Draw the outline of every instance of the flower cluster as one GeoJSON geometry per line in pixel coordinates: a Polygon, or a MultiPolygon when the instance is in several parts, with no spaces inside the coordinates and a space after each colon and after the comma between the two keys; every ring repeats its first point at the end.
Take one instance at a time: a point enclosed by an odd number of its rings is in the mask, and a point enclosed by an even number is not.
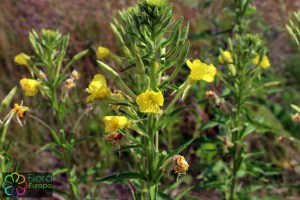
{"type": "Polygon", "coordinates": [[[79,74],[77,70],[73,70],[70,76],[65,82],[64,87],[68,90],[70,90],[76,86],[76,85],[75,81],[78,80],[79,80],[79,74]]]}
{"type": "MultiPolygon", "coordinates": [[[[258,66],[264,69],[269,68],[271,65],[269,59],[265,54],[262,58],[259,56],[255,56],[252,60],[252,64],[256,66],[258,66]]],[[[232,55],[230,51],[226,50],[227,51],[223,51],[218,57],[219,63],[224,64],[233,64],[234,62],[232,55]]]]}

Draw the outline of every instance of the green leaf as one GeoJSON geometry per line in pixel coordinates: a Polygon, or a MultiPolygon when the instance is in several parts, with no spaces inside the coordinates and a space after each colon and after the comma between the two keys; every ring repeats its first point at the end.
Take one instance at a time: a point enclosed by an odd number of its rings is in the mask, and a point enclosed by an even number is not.
{"type": "Polygon", "coordinates": [[[62,168],[60,169],[56,169],[52,171],[53,176],[57,176],[56,175],[64,173],[68,171],[68,169],[66,168],[62,168]]]}
{"type": "Polygon", "coordinates": [[[38,153],[36,154],[43,152],[41,151],[50,150],[58,145],[54,144],[56,143],[48,143],[46,144],[40,148],[39,149],[36,153],[38,153]]]}
{"type": "Polygon", "coordinates": [[[253,116],[251,116],[247,114],[246,116],[249,121],[256,127],[256,132],[259,133],[263,133],[271,131],[272,132],[275,134],[283,135],[286,136],[290,136],[290,133],[284,129],[284,128],[280,120],[274,115],[270,109],[265,106],[261,106],[257,109],[258,110],[251,115],[253,116]]]}
{"type": "Polygon", "coordinates": [[[55,188],[53,188],[53,192],[57,193],[64,196],[68,197],[68,193],[62,190],[55,188]]]}
{"type": "Polygon", "coordinates": [[[154,184],[150,187],[150,196],[152,200],[157,200],[158,188],[158,186],[154,184]]]}
{"type": "Polygon", "coordinates": [[[156,129],[159,130],[157,129],[162,129],[166,127],[168,125],[173,122],[177,119],[179,118],[171,116],[170,116],[166,116],[162,118],[156,125],[156,129]]]}
{"type": "Polygon", "coordinates": [[[178,108],[172,111],[169,115],[169,116],[173,117],[177,116],[180,112],[186,108],[187,107],[182,107],[178,108]]]}
{"type": "Polygon", "coordinates": [[[93,136],[84,136],[86,137],[82,137],[78,139],[73,141],[72,144],[73,145],[77,145],[85,141],[90,140],[96,138],[93,136]]]}
{"type": "Polygon", "coordinates": [[[198,191],[204,189],[218,188],[222,188],[220,187],[224,186],[225,183],[221,181],[211,181],[207,183],[202,183],[198,185],[196,185],[193,189],[194,191],[198,191]]]}
{"type": "Polygon", "coordinates": [[[56,132],[52,129],[50,130],[50,134],[53,138],[55,142],[55,143],[59,145],[60,144],[60,140],[56,132]]]}
{"type": "Polygon", "coordinates": [[[299,113],[300,113],[300,107],[296,106],[298,105],[293,104],[289,105],[296,111],[299,113]]]}
{"type": "Polygon", "coordinates": [[[2,101],[0,105],[0,114],[4,108],[8,107],[11,102],[13,98],[16,93],[17,89],[16,85],[9,93],[2,101]]]}
{"type": "Polygon", "coordinates": [[[139,179],[143,180],[140,174],[138,173],[129,172],[125,173],[120,173],[110,176],[97,180],[96,181],[97,183],[104,182],[110,182],[122,180],[133,179],[139,179]]]}
{"type": "Polygon", "coordinates": [[[140,144],[136,144],[138,145],[132,145],[124,146],[121,148],[115,151],[118,152],[125,151],[129,149],[135,149],[144,148],[144,145],[140,144]]]}
{"type": "Polygon", "coordinates": [[[251,186],[247,186],[242,189],[241,193],[247,193],[254,192],[258,190],[259,190],[265,186],[259,185],[249,185],[251,186]]]}
{"type": "Polygon", "coordinates": [[[102,165],[101,162],[99,162],[97,163],[92,167],[88,168],[83,175],[78,178],[78,182],[80,183],[84,183],[85,182],[86,184],[87,178],[96,173],[100,169],[102,165]]]}
{"type": "Polygon", "coordinates": [[[195,139],[194,137],[193,139],[189,140],[189,141],[182,145],[172,152],[170,153],[169,154],[167,158],[167,159],[179,154],[181,152],[189,146],[195,139]]]}
{"type": "Polygon", "coordinates": [[[186,189],[180,192],[180,194],[173,200],[180,200],[181,199],[193,189],[195,187],[190,187],[186,189]]]}
{"type": "Polygon", "coordinates": [[[218,126],[220,123],[215,121],[210,121],[202,127],[202,130],[204,130],[218,126]]]}

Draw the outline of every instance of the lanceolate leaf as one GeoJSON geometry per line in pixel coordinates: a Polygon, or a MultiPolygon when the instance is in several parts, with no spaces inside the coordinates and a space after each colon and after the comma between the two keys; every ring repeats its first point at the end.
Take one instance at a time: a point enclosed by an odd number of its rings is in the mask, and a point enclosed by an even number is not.
{"type": "Polygon", "coordinates": [[[189,146],[195,139],[196,138],[194,138],[190,140],[184,144],[179,147],[168,155],[167,159],[179,154],[181,153],[179,152],[181,152],[189,146]]]}
{"type": "Polygon", "coordinates": [[[300,113],[300,109],[297,105],[291,104],[291,106],[296,112],[300,113]]]}
{"type": "Polygon", "coordinates": [[[129,172],[125,173],[120,173],[110,176],[97,180],[95,181],[99,183],[102,182],[110,182],[123,180],[134,179],[139,179],[143,180],[140,174],[138,173],[129,172]]]}
{"type": "Polygon", "coordinates": [[[125,146],[115,151],[119,152],[124,151],[131,149],[143,148],[145,146],[141,144],[136,144],[138,145],[131,145],[125,146]]]}
{"type": "Polygon", "coordinates": [[[0,112],[1,114],[2,110],[8,106],[9,106],[9,105],[13,98],[17,90],[17,87],[14,87],[9,93],[2,101],[0,105],[0,112]]]}

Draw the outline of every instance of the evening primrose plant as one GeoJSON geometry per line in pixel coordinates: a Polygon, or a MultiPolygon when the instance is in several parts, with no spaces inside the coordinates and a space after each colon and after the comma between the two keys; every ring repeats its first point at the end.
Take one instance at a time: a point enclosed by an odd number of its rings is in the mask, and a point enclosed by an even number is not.
{"type": "MultiPolygon", "coordinates": [[[[75,138],[76,125],[78,125],[83,116],[80,116],[71,131],[66,129],[66,125],[68,121],[68,114],[78,105],[79,99],[72,99],[68,98],[75,87],[77,82],[80,77],[79,73],[75,69],[71,70],[71,68],[74,64],[78,60],[87,54],[87,50],[80,52],[71,59],[67,59],[66,56],[69,40],[69,35],[63,35],[57,31],[43,29],[38,33],[33,30],[29,33],[29,41],[33,51],[33,55],[27,55],[23,53],[18,54],[15,58],[15,62],[19,65],[25,66],[29,70],[30,75],[25,77],[20,80],[20,85],[25,95],[32,98],[38,95],[42,96],[41,104],[48,107],[52,110],[52,114],[55,121],[52,126],[47,115],[44,119],[31,115],[29,117],[43,125],[49,132],[53,140],[44,146],[40,150],[48,150],[64,162],[64,167],[53,172],[55,174],[66,173],[70,188],[69,192],[62,192],[70,199],[80,199],[79,188],[80,183],[79,181],[76,167],[73,162],[73,152],[75,144],[84,139],[75,138]]],[[[24,107],[19,106],[18,110],[24,110],[24,107]]]]}
{"type": "Polygon", "coordinates": [[[175,151],[166,152],[160,142],[160,138],[164,136],[164,130],[182,109],[174,106],[179,99],[184,100],[192,86],[198,81],[212,82],[217,72],[213,64],[207,64],[199,60],[186,60],[190,44],[187,38],[189,28],[188,24],[182,27],[183,19],[175,20],[172,13],[172,8],[166,0],[143,0],[138,2],[136,6],[119,12],[119,18],[114,20],[111,26],[123,51],[123,69],[121,74],[101,60],[97,60],[98,64],[108,77],[114,80],[119,89],[108,86],[105,77],[101,74],[95,75],[86,90],[89,95],[86,100],[88,102],[100,99],[107,101],[111,106],[113,115],[103,117],[105,132],[104,139],[112,144],[114,150],[118,152],[129,151],[133,159],[132,163],[123,163],[131,166],[132,171],[126,171],[100,179],[96,182],[110,182],[127,180],[134,199],[158,199],[162,175],[172,171],[178,176],[187,173],[189,166],[188,161],[180,153],[193,142],[194,138],[180,146],[175,151]],[[184,64],[190,69],[190,74],[183,83],[179,84],[174,81],[184,64]],[[128,78],[122,80],[121,75],[128,78]]]}
{"type": "Polygon", "coordinates": [[[217,111],[217,118],[213,121],[218,121],[221,132],[220,138],[223,144],[225,152],[229,155],[231,159],[228,168],[224,168],[227,174],[224,181],[224,189],[226,198],[231,200],[241,198],[240,193],[243,193],[243,189],[238,180],[246,175],[252,175],[257,173],[245,168],[251,161],[246,159],[250,154],[247,150],[247,145],[245,142],[246,137],[255,131],[255,126],[252,122],[249,112],[255,104],[253,98],[258,94],[262,93],[264,89],[278,84],[278,82],[263,83],[262,74],[271,65],[266,53],[266,49],[264,44],[258,36],[247,34],[243,35],[236,35],[233,41],[228,40],[228,49],[224,50],[220,49],[220,54],[218,58],[220,64],[224,66],[224,70],[219,72],[219,77],[223,86],[225,88],[221,98],[213,91],[207,92],[208,99],[216,99],[215,103],[217,111]]]}

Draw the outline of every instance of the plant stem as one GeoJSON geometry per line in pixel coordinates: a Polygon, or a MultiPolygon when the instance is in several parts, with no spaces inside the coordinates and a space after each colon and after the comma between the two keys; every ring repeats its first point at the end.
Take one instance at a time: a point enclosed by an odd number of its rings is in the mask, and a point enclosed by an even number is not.
{"type": "Polygon", "coordinates": [[[61,135],[60,143],[63,150],[63,157],[62,159],[67,169],[67,179],[69,184],[70,190],[70,197],[72,200],[76,200],[77,199],[78,187],[76,180],[76,176],[71,175],[72,167],[72,154],[73,146],[67,143],[66,142],[65,138],[64,123],[64,115],[61,115],[62,111],[61,112],[61,107],[58,102],[56,91],[56,87],[54,87],[52,91],[52,99],[51,99],[53,110],[54,108],[54,114],[57,120],[58,126],[58,131],[61,135]]]}
{"type": "Polygon", "coordinates": [[[179,98],[183,93],[187,86],[188,86],[187,82],[188,81],[184,82],[180,88],[180,89],[177,93],[176,95],[172,100],[168,106],[165,110],[165,113],[169,113],[171,109],[172,109],[174,105],[177,101],[179,98]]]}
{"type": "Polygon", "coordinates": [[[48,124],[37,117],[28,113],[27,116],[37,121],[45,127],[50,130],[52,130],[52,129],[48,124]]]}
{"type": "MultiPolygon", "coordinates": [[[[4,126],[3,126],[0,128],[2,129],[1,142],[2,149],[4,149],[4,144],[7,131],[8,127],[8,125],[4,126]],[[1,128],[3,127],[3,129],[1,128]]],[[[1,173],[0,178],[1,176],[1,183],[2,181],[2,173],[6,172],[5,171],[5,159],[4,157],[1,161],[1,173]]]]}
{"type": "Polygon", "coordinates": [[[156,64],[154,60],[151,64],[150,69],[150,87],[153,91],[157,91],[156,84],[156,64]]]}
{"type": "MultiPolygon", "coordinates": [[[[232,174],[232,178],[230,190],[230,200],[234,200],[235,198],[236,189],[236,185],[237,177],[236,176],[240,166],[239,161],[236,156],[237,156],[238,150],[239,133],[240,130],[239,129],[241,126],[242,122],[240,117],[241,117],[242,98],[242,90],[241,85],[244,85],[240,83],[237,89],[236,108],[235,116],[234,117],[233,130],[237,128],[237,130],[232,133],[232,142],[234,145],[232,155],[233,165],[232,174]]],[[[242,76],[240,80],[241,82],[242,83],[243,83],[245,79],[243,77],[245,76],[242,76]]],[[[239,153],[242,153],[242,148],[240,151],[239,153]]]]}
{"type": "Polygon", "coordinates": [[[159,135],[158,131],[156,131],[155,136],[155,152],[159,152],[159,135]]]}

